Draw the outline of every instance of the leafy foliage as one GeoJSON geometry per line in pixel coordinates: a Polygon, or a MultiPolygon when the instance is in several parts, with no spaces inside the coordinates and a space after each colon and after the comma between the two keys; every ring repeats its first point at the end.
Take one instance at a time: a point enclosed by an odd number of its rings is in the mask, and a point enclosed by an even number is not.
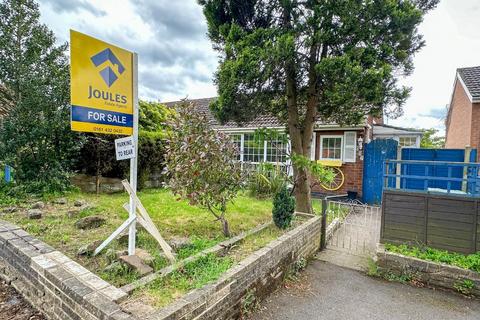
{"type": "Polygon", "coordinates": [[[282,186],[284,187],[275,195],[273,202],[273,211],[272,209],[273,220],[276,226],[281,229],[285,229],[289,227],[291,223],[295,209],[295,199],[291,195],[286,186],[282,186]]]}
{"type": "Polygon", "coordinates": [[[267,198],[272,196],[278,192],[287,184],[289,179],[285,173],[280,166],[269,163],[262,163],[258,165],[255,171],[254,171],[249,174],[247,186],[251,196],[254,196],[260,198],[267,198]]]}
{"type": "Polygon", "coordinates": [[[386,243],[384,248],[388,251],[398,253],[403,255],[415,257],[420,259],[443,263],[460,267],[460,268],[469,269],[480,273],[480,252],[474,253],[476,254],[465,255],[458,253],[435,249],[427,247],[420,247],[404,245],[395,245],[386,243]]]}
{"type": "Polygon", "coordinates": [[[445,147],[445,137],[443,136],[439,136],[437,135],[438,131],[437,129],[432,128],[430,129],[424,129],[423,131],[423,135],[420,143],[420,147],[423,148],[436,149],[440,149],[445,147]]]}
{"type": "Polygon", "coordinates": [[[177,116],[170,122],[171,130],[169,134],[166,160],[167,170],[170,177],[169,185],[175,194],[189,200],[191,204],[198,205],[209,210],[223,225],[224,236],[230,236],[228,222],[225,217],[227,206],[236,196],[241,186],[242,179],[240,166],[236,159],[238,153],[230,138],[225,134],[211,129],[207,121],[203,116],[191,111],[192,106],[185,103],[177,107],[177,116]]]}
{"type": "MultiPolygon", "coordinates": [[[[379,115],[383,112],[390,116],[399,115],[410,90],[398,84],[397,75],[409,75],[413,69],[413,56],[425,44],[417,29],[425,13],[437,4],[439,0],[390,0],[368,1],[346,0],[331,1],[257,0],[243,1],[199,0],[208,23],[208,33],[214,48],[220,52],[220,63],[215,79],[220,97],[210,106],[222,123],[232,119],[241,122],[251,120],[259,115],[273,115],[286,124],[291,141],[293,153],[306,157],[310,156],[313,127],[316,120],[346,124],[356,124],[361,122],[366,114],[379,115]]],[[[308,173],[294,165],[297,206],[298,211],[311,212],[310,181],[308,173]]]]}
{"type": "MultiPolygon", "coordinates": [[[[152,173],[161,172],[164,166],[165,141],[168,129],[167,123],[169,119],[174,116],[175,112],[171,109],[161,104],[153,102],[139,101],[139,133],[138,186],[140,189],[144,187],[146,181],[152,173]]],[[[77,165],[77,169],[98,177],[103,176],[119,178],[127,178],[129,174],[129,161],[116,161],[114,140],[120,137],[112,135],[86,134],[86,142],[80,153],[90,155],[87,157],[80,157],[77,165]]]]}
{"type": "Polygon", "coordinates": [[[39,6],[32,0],[4,0],[0,4],[0,101],[9,105],[9,113],[0,123],[0,159],[14,168],[18,187],[28,192],[40,193],[63,190],[69,185],[68,174],[73,159],[81,144],[76,134],[72,133],[69,126],[69,66],[66,54],[67,44],[57,46],[53,33],[44,25],[39,22],[39,6]]]}

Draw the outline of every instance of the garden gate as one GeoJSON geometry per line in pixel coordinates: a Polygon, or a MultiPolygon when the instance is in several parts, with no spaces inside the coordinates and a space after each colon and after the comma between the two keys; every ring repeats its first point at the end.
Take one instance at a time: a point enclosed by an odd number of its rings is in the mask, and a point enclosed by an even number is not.
{"type": "Polygon", "coordinates": [[[382,199],[383,183],[384,183],[383,174],[383,168],[385,160],[396,159],[397,157],[397,150],[398,142],[392,139],[376,139],[365,145],[364,156],[363,188],[363,202],[370,204],[380,204],[382,199]]]}
{"type": "Polygon", "coordinates": [[[326,213],[330,231],[326,240],[326,248],[356,255],[370,255],[374,253],[380,238],[381,214],[381,207],[365,205],[357,201],[350,201],[346,202],[338,201],[331,201],[327,200],[326,213]]]}

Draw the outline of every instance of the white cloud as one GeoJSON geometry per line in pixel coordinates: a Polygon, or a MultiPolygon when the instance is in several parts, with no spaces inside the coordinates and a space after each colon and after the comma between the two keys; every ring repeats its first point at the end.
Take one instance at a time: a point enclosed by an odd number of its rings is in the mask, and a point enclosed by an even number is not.
{"type": "MultiPolygon", "coordinates": [[[[212,80],[217,65],[217,58],[206,35],[207,27],[201,8],[195,0],[170,1],[166,0],[104,0],[100,1],[86,0],[73,0],[62,6],[65,1],[55,0],[40,0],[41,19],[53,30],[61,42],[68,41],[70,28],[87,33],[139,53],[140,71],[140,96],[147,99],[167,101],[180,99],[185,97],[196,98],[214,96],[217,92],[212,80]]],[[[444,126],[441,114],[450,100],[456,68],[480,65],[480,38],[477,33],[480,28],[480,4],[478,0],[442,0],[438,7],[427,15],[419,29],[427,44],[415,58],[415,72],[401,82],[413,88],[411,96],[406,103],[404,117],[388,121],[391,124],[409,127],[426,128],[434,127],[444,132],[444,126]]]]}
{"type": "Polygon", "coordinates": [[[414,89],[405,107],[405,114],[402,118],[388,121],[392,124],[420,128],[428,128],[433,127],[441,130],[443,135],[445,129],[444,122],[436,117],[427,116],[433,110],[440,111],[445,110],[445,106],[450,103],[454,80],[457,68],[480,65],[480,39],[477,34],[480,29],[480,5],[477,0],[443,0],[437,8],[428,14],[419,29],[427,44],[415,58],[415,72],[402,82],[414,89]]]}

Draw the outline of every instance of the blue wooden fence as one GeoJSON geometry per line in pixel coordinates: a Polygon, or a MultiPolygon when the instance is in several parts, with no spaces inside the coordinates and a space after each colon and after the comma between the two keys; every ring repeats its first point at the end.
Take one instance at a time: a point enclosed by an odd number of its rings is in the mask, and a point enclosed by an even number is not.
{"type": "Polygon", "coordinates": [[[480,167],[479,163],[450,162],[440,161],[397,160],[396,160],[387,160],[385,163],[385,172],[384,176],[386,189],[393,189],[409,191],[414,191],[455,194],[460,195],[478,197],[480,196],[480,176],[479,178],[480,167]],[[408,170],[411,166],[415,170],[408,170]],[[400,165],[400,174],[397,169],[400,165]],[[447,172],[446,176],[442,173],[447,172]]]}
{"type": "MultiPolygon", "coordinates": [[[[413,160],[422,162],[412,163],[403,163],[401,166],[401,174],[404,176],[422,176],[450,178],[453,179],[430,179],[428,183],[427,188],[458,190],[462,190],[462,180],[451,180],[464,177],[464,169],[466,169],[469,177],[476,177],[478,172],[473,172],[477,170],[475,166],[470,166],[448,165],[449,162],[464,162],[465,158],[465,149],[430,149],[404,148],[402,151],[402,160],[406,161],[413,160]],[[440,162],[444,162],[443,166],[440,162]]],[[[412,190],[425,190],[425,181],[420,179],[406,178],[401,178],[401,188],[412,190]]],[[[469,162],[476,162],[477,154],[477,149],[471,150],[469,162]]]]}

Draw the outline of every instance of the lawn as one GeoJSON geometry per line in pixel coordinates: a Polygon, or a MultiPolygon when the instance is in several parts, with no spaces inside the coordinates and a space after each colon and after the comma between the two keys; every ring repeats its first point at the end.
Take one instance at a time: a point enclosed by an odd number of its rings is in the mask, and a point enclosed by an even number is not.
{"type": "MultiPolygon", "coordinates": [[[[26,216],[26,210],[33,204],[20,204],[18,212],[5,214],[1,218],[12,222],[20,226],[32,235],[41,239],[79,262],[105,279],[116,285],[122,285],[137,279],[137,275],[119,266],[105,270],[115,259],[115,255],[117,251],[126,249],[127,243],[116,241],[97,257],[77,257],[77,250],[84,245],[97,240],[103,240],[121,224],[129,215],[121,206],[128,201],[128,195],[124,193],[109,195],[97,195],[76,192],[65,195],[69,204],[63,205],[53,204],[54,198],[47,202],[42,219],[38,220],[29,220],[26,216]],[[93,215],[99,215],[107,219],[106,224],[98,228],[89,230],[78,230],[74,224],[78,219],[93,215]],[[84,200],[87,204],[87,208],[83,209],[74,217],[69,217],[67,213],[74,209],[73,204],[75,200],[84,200]]],[[[162,235],[168,240],[175,237],[188,237],[191,241],[191,245],[177,252],[179,258],[184,258],[224,240],[220,225],[208,211],[190,205],[185,201],[178,200],[170,191],[163,189],[151,189],[139,192],[139,197],[162,235]]],[[[272,204],[270,199],[260,200],[241,193],[233,204],[229,205],[227,216],[233,235],[246,231],[258,225],[271,220],[271,214],[272,204]]],[[[158,270],[168,264],[161,255],[158,244],[145,231],[139,230],[138,235],[138,247],[145,249],[155,257],[154,269],[158,270]]]]}

